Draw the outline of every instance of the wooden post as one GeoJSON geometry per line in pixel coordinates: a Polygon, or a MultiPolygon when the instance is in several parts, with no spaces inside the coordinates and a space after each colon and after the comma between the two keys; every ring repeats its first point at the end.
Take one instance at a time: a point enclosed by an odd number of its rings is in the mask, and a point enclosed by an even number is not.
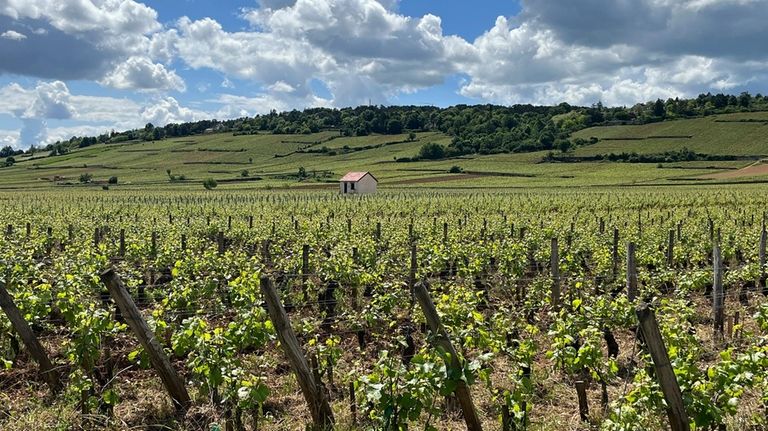
{"type": "Polygon", "coordinates": [[[119,247],[118,254],[121,258],[125,256],[125,229],[121,229],[119,235],[119,247]]]}
{"type": "Polygon", "coordinates": [[[768,233],[764,224],[761,231],[759,246],[759,266],[760,264],[759,272],[760,273],[758,287],[763,289],[763,293],[768,293],[766,290],[766,274],[765,270],[766,260],[766,244],[768,237],[768,233]]]}
{"type": "Polygon", "coordinates": [[[667,411],[672,431],[689,431],[689,422],[684,406],[680,389],[671,365],[654,313],[646,303],[643,303],[636,308],[636,313],[639,320],[641,333],[653,361],[658,379],[668,407],[667,411]]]}
{"type": "Polygon", "coordinates": [[[583,381],[576,381],[575,384],[576,389],[578,398],[580,419],[583,421],[589,421],[589,412],[588,401],[586,391],[586,383],[583,381]]]}
{"type": "Polygon", "coordinates": [[[675,230],[669,230],[668,237],[667,261],[667,265],[670,267],[674,267],[674,250],[675,234],[675,230]]]}
{"type": "Polygon", "coordinates": [[[357,403],[354,382],[349,382],[350,406],[350,410],[352,418],[352,422],[353,426],[357,424],[357,403]]]}
{"type": "Polygon", "coordinates": [[[634,242],[627,243],[627,272],[626,279],[627,295],[630,302],[634,302],[637,296],[638,290],[638,282],[636,265],[635,250],[636,247],[634,242]]]}
{"type": "Polygon", "coordinates": [[[410,265],[408,282],[408,286],[412,289],[415,284],[417,268],[417,247],[415,243],[411,243],[410,252],[410,265]]]}
{"type": "Polygon", "coordinates": [[[309,244],[304,244],[302,248],[302,257],[301,280],[301,284],[303,297],[305,301],[308,299],[307,284],[309,277],[310,268],[309,267],[309,244]]]}
{"type": "Polygon", "coordinates": [[[225,239],[223,231],[219,231],[217,234],[217,253],[222,256],[225,252],[225,239]]]}
{"type": "Polygon", "coordinates": [[[134,333],[147,353],[154,368],[158,373],[164,385],[174,402],[177,409],[185,409],[190,403],[190,398],[182,380],[173,368],[167,356],[155,336],[146,323],[124,285],[113,269],[109,268],[99,276],[124,317],[126,322],[134,333]]]}
{"type": "Polygon", "coordinates": [[[448,240],[448,224],[449,223],[445,222],[443,224],[443,243],[446,244],[447,244],[448,240]]]}
{"type": "Polygon", "coordinates": [[[613,276],[615,280],[618,272],[619,258],[619,232],[618,228],[614,228],[613,233],[612,259],[613,265],[613,276]]]}
{"type": "Polygon", "coordinates": [[[723,340],[724,324],[724,304],[723,275],[722,258],[719,244],[716,243],[713,249],[713,263],[714,267],[713,282],[713,299],[712,306],[713,308],[714,328],[716,339],[723,340]]]}
{"type": "Polygon", "coordinates": [[[561,298],[560,285],[559,257],[558,252],[558,241],[556,237],[551,239],[551,258],[550,263],[552,280],[551,297],[551,305],[555,310],[559,310],[561,304],[560,303],[561,298]]]}
{"type": "Polygon", "coordinates": [[[303,395],[308,405],[316,430],[332,429],[334,422],[333,413],[323,390],[314,379],[301,347],[291,326],[289,320],[271,281],[268,277],[261,277],[260,284],[261,290],[267,305],[267,309],[276,331],[279,340],[289,362],[295,373],[303,395]]]}
{"type": "Polygon", "coordinates": [[[502,431],[512,431],[512,416],[508,405],[504,404],[501,408],[502,412],[502,431]]]}
{"type": "Polygon", "coordinates": [[[33,359],[40,365],[41,373],[44,379],[52,391],[56,393],[62,388],[59,379],[59,375],[55,370],[47,354],[30,327],[13,301],[12,297],[7,291],[4,283],[0,281],[0,308],[2,308],[15,330],[19,335],[33,359]]]}
{"type": "MultiPolygon", "coordinates": [[[[418,283],[414,286],[415,295],[421,306],[428,324],[434,336],[433,341],[436,345],[450,355],[450,369],[459,371],[463,370],[462,364],[459,360],[458,354],[451,342],[446,331],[441,322],[438,314],[424,282],[418,283]]],[[[467,428],[470,431],[482,431],[482,426],[476,411],[472,400],[471,393],[463,380],[458,380],[454,392],[460,403],[467,428]]]]}
{"type": "Polygon", "coordinates": [[[157,257],[157,232],[153,230],[151,233],[151,246],[150,253],[153,258],[157,257]]]}

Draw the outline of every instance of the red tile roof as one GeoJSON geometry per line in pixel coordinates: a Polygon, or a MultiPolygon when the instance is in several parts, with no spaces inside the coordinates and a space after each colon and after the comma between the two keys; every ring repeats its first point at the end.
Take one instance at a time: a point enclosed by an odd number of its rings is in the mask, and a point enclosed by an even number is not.
{"type": "Polygon", "coordinates": [[[368,172],[349,172],[340,179],[341,182],[356,182],[360,180],[367,175],[372,175],[370,176],[374,178],[375,181],[375,177],[368,172]]]}

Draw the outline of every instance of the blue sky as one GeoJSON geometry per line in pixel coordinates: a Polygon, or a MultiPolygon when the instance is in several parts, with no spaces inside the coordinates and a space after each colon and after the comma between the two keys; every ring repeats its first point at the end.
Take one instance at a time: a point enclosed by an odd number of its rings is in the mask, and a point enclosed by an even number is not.
{"type": "Polygon", "coordinates": [[[152,0],[2,0],[0,10],[0,144],[24,148],[82,135],[139,127],[148,122],[159,125],[210,118],[222,119],[282,110],[319,106],[340,107],[364,104],[426,104],[444,106],[462,103],[592,104],[629,105],[658,98],[689,97],[704,92],[767,92],[768,53],[762,45],[768,38],[768,0],[631,0],[519,0],[396,0],[152,0]]]}

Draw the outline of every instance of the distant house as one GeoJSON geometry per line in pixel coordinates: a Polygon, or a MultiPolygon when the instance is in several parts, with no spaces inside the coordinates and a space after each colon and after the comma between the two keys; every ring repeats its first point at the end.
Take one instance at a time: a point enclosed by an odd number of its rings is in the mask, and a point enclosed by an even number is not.
{"type": "Polygon", "coordinates": [[[340,192],[343,194],[359,194],[376,193],[378,180],[369,172],[349,172],[340,179],[340,192]]]}

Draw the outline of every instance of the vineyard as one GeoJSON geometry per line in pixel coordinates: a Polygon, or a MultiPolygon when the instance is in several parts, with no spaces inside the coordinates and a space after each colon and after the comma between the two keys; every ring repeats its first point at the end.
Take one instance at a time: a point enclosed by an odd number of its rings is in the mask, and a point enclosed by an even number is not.
{"type": "Polygon", "coordinates": [[[120,190],[100,195],[91,190],[0,193],[0,428],[10,430],[45,429],[120,429],[291,430],[332,428],[342,430],[557,430],[768,429],[768,298],[766,257],[765,190],[755,185],[700,188],[682,187],[491,193],[388,191],[374,197],[344,198],[325,192],[145,192],[120,190]]]}

